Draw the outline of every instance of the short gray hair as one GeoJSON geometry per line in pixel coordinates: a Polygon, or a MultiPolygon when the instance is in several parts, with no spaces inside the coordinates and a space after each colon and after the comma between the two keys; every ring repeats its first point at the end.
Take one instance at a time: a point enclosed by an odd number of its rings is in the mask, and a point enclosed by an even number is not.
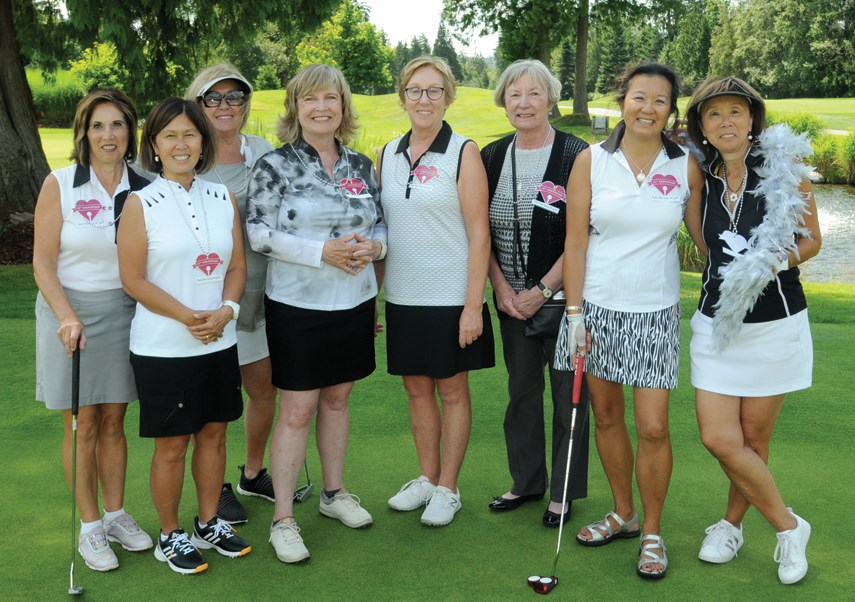
{"type": "Polygon", "coordinates": [[[534,81],[542,86],[547,93],[547,100],[550,105],[555,105],[560,99],[562,84],[541,61],[534,59],[516,60],[505,69],[499,78],[494,94],[494,103],[500,107],[505,107],[505,95],[507,88],[514,84],[525,74],[529,74],[534,81]]]}

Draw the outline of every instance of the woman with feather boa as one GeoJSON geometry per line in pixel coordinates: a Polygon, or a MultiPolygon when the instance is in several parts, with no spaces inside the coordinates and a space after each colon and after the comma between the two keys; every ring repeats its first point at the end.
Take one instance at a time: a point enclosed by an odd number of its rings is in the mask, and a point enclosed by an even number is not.
{"type": "Polygon", "coordinates": [[[769,443],[786,393],[811,386],[813,355],[806,303],[797,266],[819,253],[821,238],[815,201],[803,159],[813,153],[805,135],[795,136],[785,124],[767,127],[764,100],[750,85],[735,77],[712,77],[699,85],[690,101],[687,117],[690,138],[703,153],[706,183],[700,211],[707,257],[698,309],[692,320],[693,337],[691,343],[692,383],[696,388],[696,409],[703,445],[716,457],[731,483],[724,517],[708,528],[698,558],[711,563],[725,563],[734,558],[743,544],[742,518],[753,505],[776,530],[778,543],[773,555],[781,582],[789,585],[803,579],[808,567],[805,551],[811,532],[810,524],[786,506],[768,467],[769,443]]]}

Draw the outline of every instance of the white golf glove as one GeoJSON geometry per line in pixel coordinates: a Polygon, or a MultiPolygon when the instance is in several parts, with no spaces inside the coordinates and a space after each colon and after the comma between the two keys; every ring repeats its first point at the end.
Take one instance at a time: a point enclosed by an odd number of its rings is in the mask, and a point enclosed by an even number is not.
{"type": "Polygon", "coordinates": [[[567,313],[566,318],[568,322],[567,326],[569,339],[569,349],[572,354],[579,352],[584,356],[587,346],[586,335],[586,331],[584,323],[584,318],[582,313],[567,313]]]}

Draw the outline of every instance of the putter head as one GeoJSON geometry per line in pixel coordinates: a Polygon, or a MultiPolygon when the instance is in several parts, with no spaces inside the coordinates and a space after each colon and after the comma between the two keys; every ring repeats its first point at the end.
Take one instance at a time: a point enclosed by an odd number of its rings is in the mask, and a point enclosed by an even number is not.
{"type": "Polygon", "coordinates": [[[312,483],[308,483],[308,484],[295,490],[294,497],[294,501],[300,503],[304,502],[308,497],[310,497],[314,489],[314,485],[312,483]]]}
{"type": "Polygon", "coordinates": [[[84,590],[83,587],[79,586],[72,585],[69,587],[68,594],[71,595],[78,595],[82,594],[84,590]]]}
{"type": "Polygon", "coordinates": [[[558,578],[554,576],[543,577],[539,576],[532,576],[528,578],[528,584],[533,590],[536,593],[544,595],[550,593],[558,584],[558,578]]]}

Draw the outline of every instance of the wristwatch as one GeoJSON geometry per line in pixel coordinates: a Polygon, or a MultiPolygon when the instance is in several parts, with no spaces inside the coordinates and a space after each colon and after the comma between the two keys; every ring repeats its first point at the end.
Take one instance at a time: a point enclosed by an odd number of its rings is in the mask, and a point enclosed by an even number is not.
{"type": "Polygon", "coordinates": [[[540,290],[544,298],[549,299],[553,296],[553,291],[549,288],[541,281],[537,282],[537,286],[540,290]]]}
{"type": "Polygon", "coordinates": [[[220,307],[230,307],[233,312],[233,318],[231,319],[237,320],[239,316],[240,312],[240,305],[234,301],[228,300],[224,300],[220,307]]]}

